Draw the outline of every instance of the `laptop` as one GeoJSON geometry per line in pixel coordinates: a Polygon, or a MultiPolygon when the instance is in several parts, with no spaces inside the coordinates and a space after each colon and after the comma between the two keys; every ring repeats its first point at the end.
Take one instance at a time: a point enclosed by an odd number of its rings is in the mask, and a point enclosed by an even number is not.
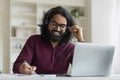
{"type": "Polygon", "coordinates": [[[85,77],[83,76],[88,77],[86,76],[91,77],[95,76],[93,77],[105,76],[109,76],[111,72],[111,70],[113,58],[115,47],[116,46],[110,45],[101,44],[91,43],[84,43],[76,42],[75,46],[73,59],[71,72],[70,76],[79,76],[79,77],[81,76],[85,77]]]}

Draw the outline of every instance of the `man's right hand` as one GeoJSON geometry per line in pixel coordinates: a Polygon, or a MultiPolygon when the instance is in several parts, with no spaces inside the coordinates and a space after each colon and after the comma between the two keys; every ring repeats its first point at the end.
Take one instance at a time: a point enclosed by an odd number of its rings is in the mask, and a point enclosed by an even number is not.
{"type": "Polygon", "coordinates": [[[19,72],[22,74],[28,74],[29,75],[35,73],[36,67],[37,66],[31,66],[31,65],[26,62],[28,61],[24,61],[19,67],[19,72]]]}

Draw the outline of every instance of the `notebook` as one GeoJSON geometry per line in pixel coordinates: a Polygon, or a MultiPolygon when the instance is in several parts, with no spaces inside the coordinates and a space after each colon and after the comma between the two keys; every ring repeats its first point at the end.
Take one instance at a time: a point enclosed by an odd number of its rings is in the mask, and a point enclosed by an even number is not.
{"type": "Polygon", "coordinates": [[[109,76],[111,72],[111,70],[113,58],[115,47],[116,46],[110,45],[101,44],[91,43],[83,43],[77,42],[75,45],[74,54],[73,59],[71,72],[70,76],[89,76],[87,77],[96,76],[94,77],[101,76],[109,76]]]}

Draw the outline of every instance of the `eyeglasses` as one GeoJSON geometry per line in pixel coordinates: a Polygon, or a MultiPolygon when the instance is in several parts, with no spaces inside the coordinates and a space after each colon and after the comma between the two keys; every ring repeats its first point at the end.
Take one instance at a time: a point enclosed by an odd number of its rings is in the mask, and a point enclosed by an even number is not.
{"type": "Polygon", "coordinates": [[[59,24],[55,21],[50,21],[50,26],[54,28],[55,28],[59,26],[61,30],[65,30],[67,26],[66,24],[59,24]]]}

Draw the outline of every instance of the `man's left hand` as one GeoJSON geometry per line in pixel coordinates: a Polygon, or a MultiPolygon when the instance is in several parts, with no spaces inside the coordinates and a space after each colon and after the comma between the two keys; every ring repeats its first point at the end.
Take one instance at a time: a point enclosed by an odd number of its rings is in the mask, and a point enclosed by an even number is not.
{"type": "Polygon", "coordinates": [[[74,35],[72,36],[75,36],[77,38],[78,42],[83,42],[84,40],[82,27],[78,26],[79,25],[76,25],[69,27],[70,32],[74,35]]]}

